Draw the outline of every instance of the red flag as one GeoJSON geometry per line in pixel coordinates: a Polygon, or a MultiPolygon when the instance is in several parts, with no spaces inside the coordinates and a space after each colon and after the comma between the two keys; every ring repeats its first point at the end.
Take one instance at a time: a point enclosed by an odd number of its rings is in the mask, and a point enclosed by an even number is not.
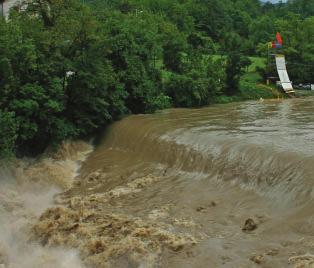
{"type": "Polygon", "coordinates": [[[282,37],[281,36],[279,32],[277,32],[276,37],[279,44],[282,45],[283,43],[282,37]]]}

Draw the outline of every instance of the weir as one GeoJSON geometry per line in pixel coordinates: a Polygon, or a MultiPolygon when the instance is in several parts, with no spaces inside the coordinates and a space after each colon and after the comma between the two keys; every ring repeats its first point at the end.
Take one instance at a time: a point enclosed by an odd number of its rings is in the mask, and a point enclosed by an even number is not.
{"type": "MultiPolygon", "coordinates": [[[[294,262],[302,261],[302,252],[306,253],[314,231],[311,213],[314,202],[313,185],[314,138],[312,131],[314,124],[314,99],[293,99],[284,101],[272,100],[261,103],[253,102],[213,106],[201,109],[178,109],[168,110],[152,115],[133,115],[113,124],[105,133],[100,143],[82,166],[80,184],[65,194],[65,200],[72,204],[65,213],[65,217],[70,217],[79,208],[86,212],[96,209],[95,215],[83,224],[84,230],[97,230],[98,222],[104,221],[108,228],[101,232],[100,241],[110,240],[111,245],[105,244],[101,250],[105,253],[94,255],[98,262],[106,263],[112,267],[123,267],[123,261],[116,256],[106,257],[112,246],[117,247],[126,240],[120,252],[128,261],[137,267],[148,263],[165,267],[216,267],[253,267],[254,260],[262,260],[266,267],[294,267],[294,262]],[[251,219],[256,226],[254,231],[242,231],[251,229],[243,225],[251,219]],[[122,221],[128,222],[124,229],[119,229],[122,221]],[[290,254],[296,248],[299,254],[290,254]],[[142,252],[134,257],[133,251],[142,252]],[[159,241],[161,232],[164,238],[159,241]]],[[[51,232],[39,229],[41,237],[49,236],[49,242],[66,234],[61,227],[51,232]]],[[[91,240],[75,231],[76,240],[72,241],[73,245],[78,241],[87,247],[91,240]]],[[[54,211],[42,217],[42,223],[48,224],[59,211],[54,211]]]]}
{"type": "MultiPolygon", "coordinates": [[[[172,268],[193,267],[252,267],[259,262],[263,268],[301,267],[314,260],[313,251],[314,219],[312,215],[314,200],[314,152],[314,98],[301,99],[274,100],[216,105],[200,109],[169,109],[150,115],[132,115],[112,124],[104,133],[98,144],[81,166],[80,173],[66,189],[55,197],[55,203],[42,213],[27,234],[39,245],[39,249],[55,256],[60,256],[60,249],[64,248],[67,256],[74,256],[72,265],[63,267],[75,267],[76,261],[83,267],[168,267],[172,268]]],[[[29,178],[51,178],[53,182],[66,177],[63,167],[69,165],[66,155],[74,155],[70,159],[78,159],[72,147],[63,149],[56,160],[40,160],[39,164],[30,167],[29,178]],[[54,169],[45,168],[53,163],[54,169]]],[[[17,252],[12,250],[8,256],[15,256],[17,252]]],[[[57,267],[47,265],[43,259],[43,267],[57,267]]]]}

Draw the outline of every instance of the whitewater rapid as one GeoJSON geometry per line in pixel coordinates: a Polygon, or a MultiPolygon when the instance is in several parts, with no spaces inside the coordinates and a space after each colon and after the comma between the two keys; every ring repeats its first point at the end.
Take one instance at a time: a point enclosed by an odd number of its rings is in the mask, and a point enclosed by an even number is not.
{"type": "Polygon", "coordinates": [[[22,159],[1,163],[0,176],[0,267],[3,268],[54,268],[58,267],[63,268],[85,268],[76,249],[61,247],[52,247],[54,248],[43,247],[33,236],[32,228],[37,221],[39,217],[44,211],[55,203],[55,196],[70,187],[78,173],[81,163],[92,149],[91,145],[83,142],[66,142],[62,144],[57,152],[44,154],[41,159],[22,159]]]}

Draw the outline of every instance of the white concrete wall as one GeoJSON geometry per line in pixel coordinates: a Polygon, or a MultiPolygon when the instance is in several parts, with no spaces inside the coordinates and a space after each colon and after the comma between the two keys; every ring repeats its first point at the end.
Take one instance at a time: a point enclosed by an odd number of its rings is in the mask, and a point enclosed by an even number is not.
{"type": "Polygon", "coordinates": [[[3,12],[5,16],[8,16],[9,11],[12,6],[15,6],[13,5],[19,2],[19,0],[5,0],[3,4],[3,12]]]}

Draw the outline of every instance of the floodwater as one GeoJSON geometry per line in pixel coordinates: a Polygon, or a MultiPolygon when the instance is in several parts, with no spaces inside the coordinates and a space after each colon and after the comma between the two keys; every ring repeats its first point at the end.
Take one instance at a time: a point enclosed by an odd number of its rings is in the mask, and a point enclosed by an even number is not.
{"type": "Polygon", "coordinates": [[[44,250],[57,250],[63,248],[76,255],[85,267],[231,267],[237,268],[252,267],[314,267],[314,154],[314,97],[305,99],[275,100],[215,105],[200,109],[170,109],[151,115],[136,115],[127,117],[108,128],[94,150],[82,164],[79,174],[72,185],[54,196],[54,204],[50,203],[40,217],[33,221],[30,229],[31,243],[36,243],[44,250]]]}

